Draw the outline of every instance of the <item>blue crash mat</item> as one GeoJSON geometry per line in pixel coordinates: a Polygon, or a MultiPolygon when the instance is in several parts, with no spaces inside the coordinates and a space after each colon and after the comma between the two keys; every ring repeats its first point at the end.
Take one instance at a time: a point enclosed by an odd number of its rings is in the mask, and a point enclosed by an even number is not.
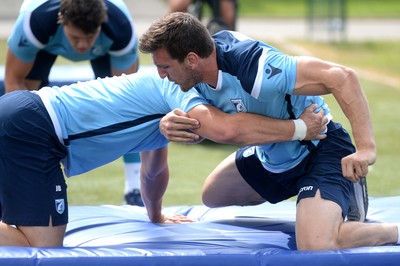
{"type": "MultiPolygon", "coordinates": [[[[331,251],[296,251],[294,228],[295,212],[295,202],[289,201],[273,205],[266,203],[258,206],[244,207],[229,207],[210,209],[204,206],[177,206],[164,208],[164,213],[181,213],[199,221],[187,224],[167,225],[150,223],[144,208],[133,206],[70,206],[70,222],[68,226],[64,243],[65,247],[59,248],[42,248],[0,247],[0,266],[38,265],[43,266],[52,265],[63,266],[72,265],[76,266],[83,265],[197,265],[201,266],[214,265],[277,265],[281,266],[292,265],[366,265],[400,265],[400,246],[365,247],[352,249],[331,251]]],[[[370,207],[368,217],[368,222],[400,222],[400,197],[370,198],[370,207]]]]}

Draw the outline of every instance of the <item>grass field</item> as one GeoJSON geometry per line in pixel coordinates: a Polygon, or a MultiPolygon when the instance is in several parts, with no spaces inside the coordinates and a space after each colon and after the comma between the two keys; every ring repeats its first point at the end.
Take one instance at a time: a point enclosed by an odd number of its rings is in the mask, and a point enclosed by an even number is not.
{"type": "Polygon", "coordinates": [[[278,1],[256,0],[238,0],[239,6],[239,16],[254,17],[280,18],[284,17],[289,18],[300,18],[307,14],[310,4],[314,4],[314,7],[321,8],[328,8],[328,3],[333,4],[333,8],[342,2],[345,3],[345,8],[347,16],[351,18],[400,18],[400,1],[396,0],[282,0],[278,1]]]}
{"type": "MultiPolygon", "coordinates": [[[[371,110],[378,148],[378,161],[372,168],[368,178],[370,196],[400,195],[400,157],[398,153],[400,146],[398,139],[400,135],[400,107],[398,103],[400,99],[400,90],[399,86],[384,85],[387,76],[396,80],[400,79],[400,42],[377,42],[332,44],[309,42],[302,40],[291,40],[317,56],[353,67],[357,70],[366,70],[383,75],[382,82],[370,81],[368,77],[362,78],[361,82],[369,101],[371,110]]],[[[236,147],[216,144],[207,141],[198,145],[170,144],[170,154],[169,158],[171,178],[164,202],[164,206],[201,204],[200,197],[201,189],[204,179],[221,160],[236,149],[236,147]]],[[[121,204],[124,181],[122,160],[121,159],[82,175],[73,177],[68,180],[70,205],[121,204]]],[[[263,0],[239,0],[240,8],[240,15],[259,17],[304,17],[306,10],[306,0],[301,1],[297,0],[267,1],[263,0]]],[[[347,8],[349,16],[358,18],[371,17],[400,18],[400,0],[347,0],[347,8]]],[[[333,113],[335,121],[341,122],[349,129],[347,121],[331,95],[326,98],[333,113]]],[[[141,64],[151,64],[149,57],[141,55],[141,64]]],[[[0,40],[0,51],[6,51],[5,40],[0,40]]],[[[5,52],[0,52],[0,65],[5,61],[5,52]]],[[[58,60],[59,64],[70,63],[65,60],[58,60]]],[[[275,44],[279,49],[280,43],[275,44]]]]}

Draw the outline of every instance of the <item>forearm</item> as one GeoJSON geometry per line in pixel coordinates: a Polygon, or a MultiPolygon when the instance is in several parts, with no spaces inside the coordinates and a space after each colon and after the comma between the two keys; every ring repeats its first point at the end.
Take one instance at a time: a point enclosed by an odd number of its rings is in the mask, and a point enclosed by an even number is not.
{"type": "Polygon", "coordinates": [[[373,130],[371,117],[366,98],[360,95],[360,98],[356,99],[356,102],[352,102],[351,104],[341,104],[342,109],[349,121],[352,129],[353,138],[356,146],[357,150],[362,150],[371,152],[376,153],[376,145],[373,130]],[[358,106],[355,109],[354,106],[358,106]]]}
{"type": "Polygon", "coordinates": [[[295,127],[292,120],[283,120],[271,118],[259,115],[244,113],[238,113],[225,118],[223,122],[219,123],[217,122],[206,128],[201,126],[195,133],[219,143],[229,144],[241,146],[252,145],[257,145],[287,141],[291,141],[294,133],[295,127]]]}
{"type": "Polygon", "coordinates": [[[306,108],[300,116],[301,120],[296,126],[293,120],[286,120],[267,117],[263,115],[247,113],[242,113],[228,114],[210,105],[199,105],[192,109],[187,114],[179,110],[175,110],[171,112],[160,121],[160,131],[168,140],[189,143],[198,140],[198,136],[212,140],[219,143],[229,144],[241,146],[250,145],[257,145],[297,140],[303,140],[323,139],[327,135],[319,133],[325,130],[327,121],[322,110],[316,113],[314,112],[318,106],[314,104],[306,108]]]}
{"type": "Polygon", "coordinates": [[[145,206],[148,213],[149,218],[152,222],[159,223],[163,222],[164,218],[162,214],[162,200],[168,184],[169,176],[169,172],[167,162],[167,149],[161,149],[161,150],[142,152],[141,155],[141,195],[145,206]]]}
{"type": "Polygon", "coordinates": [[[141,179],[141,193],[149,218],[152,222],[159,223],[163,222],[162,209],[162,203],[163,197],[167,187],[168,182],[161,176],[157,176],[151,178],[145,177],[141,179]],[[155,182],[153,181],[158,180],[155,182]]]}
{"type": "Polygon", "coordinates": [[[368,104],[367,99],[354,73],[346,79],[346,82],[341,90],[337,90],[333,89],[333,94],[341,107],[341,108],[348,119],[352,128],[353,137],[357,150],[368,150],[371,152],[376,153],[376,147],[372,124],[372,121],[368,104]],[[346,90],[343,88],[350,88],[346,90]]]}
{"type": "Polygon", "coordinates": [[[26,77],[32,69],[34,62],[27,63],[22,61],[18,58],[8,49],[7,54],[5,65],[5,93],[17,90],[25,90],[29,88],[25,82],[26,77]]]}

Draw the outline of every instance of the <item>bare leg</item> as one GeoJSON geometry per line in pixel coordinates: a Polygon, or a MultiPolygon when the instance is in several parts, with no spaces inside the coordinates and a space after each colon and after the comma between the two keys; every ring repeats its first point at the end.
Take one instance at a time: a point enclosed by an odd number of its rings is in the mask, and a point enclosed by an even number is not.
{"type": "Polygon", "coordinates": [[[52,226],[51,219],[49,226],[21,226],[16,228],[7,224],[0,222],[0,246],[22,246],[43,247],[62,246],[63,244],[64,235],[66,230],[66,225],[56,226],[52,226]]]}
{"type": "Polygon", "coordinates": [[[230,155],[219,164],[207,178],[204,184],[202,194],[203,203],[207,206],[212,207],[218,207],[234,205],[238,205],[242,206],[259,204],[266,201],[250,187],[240,174],[236,166],[235,159],[235,153],[230,155]]]}
{"type": "Polygon", "coordinates": [[[30,246],[30,245],[25,236],[21,231],[16,228],[2,222],[0,222],[0,246],[30,246]]]}
{"type": "Polygon", "coordinates": [[[365,246],[374,246],[393,243],[397,242],[397,226],[394,224],[374,223],[344,222],[341,213],[341,209],[339,205],[329,200],[322,199],[318,190],[315,197],[302,199],[297,205],[296,226],[296,234],[297,246],[299,250],[310,250],[333,249],[351,248],[365,246]]]}

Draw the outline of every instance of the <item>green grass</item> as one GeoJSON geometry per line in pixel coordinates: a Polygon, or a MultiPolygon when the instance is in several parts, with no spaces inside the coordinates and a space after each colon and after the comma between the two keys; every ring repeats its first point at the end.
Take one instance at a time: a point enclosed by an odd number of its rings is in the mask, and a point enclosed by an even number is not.
{"type": "Polygon", "coordinates": [[[357,42],[329,43],[309,42],[298,40],[296,40],[295,43],[312,52],[315,56],[343,64],[351,67],[358,68],[398,77],[400,72],[400,41],[369,42],[357,42]]]}
{"type": "MultiPolygon", "coordinates": [[[[221,145],[206,141],[202,143],[194,145],[188,145],[176,143],[171,143],[169,147],[170,182],[164,200],[164,206],[185,205],[192,205],[201,203],[200,195],[204,179],[225,157],[233,152],[238,147],[227,145],[221,145]]],[[[87,173],[73,177],[67,180],[70,204],[77,205],[121,204],[124,186],[123,167],[122,158],[111,163],[87,173]]]]}
{"type": "MultiPolygon", "coordinates": [[[[277,1],[255,0],[239,0],[239,16],[254,17],[276,18],[280,18],[284,17],[289,18],[302,18],[308,13],[309,3],[316,3],[315,7],[320,12],[327,12],[327,2],[336,3],[340,3],[340,0],[283,0],[277,1]]],[[[349,18],[400,18],[400,1],[396,0],[344,0],[347,14],[349,18]]]]}

